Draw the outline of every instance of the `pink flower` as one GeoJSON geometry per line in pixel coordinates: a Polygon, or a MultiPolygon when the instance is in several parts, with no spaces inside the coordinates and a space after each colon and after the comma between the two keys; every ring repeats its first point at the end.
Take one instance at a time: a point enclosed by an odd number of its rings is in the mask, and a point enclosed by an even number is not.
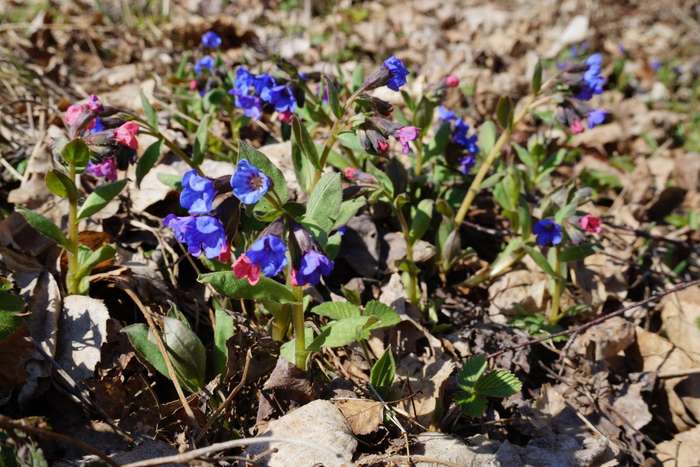
{"type": "Polygon", "coordinates": [[[387,141],[383,139],[380,139],[377,143],[377,148],[379,152],[383,154],[384,153],[388,150],[389,145],[387,141]]]}
{"type": "Polygon", "coordinates": [[[294,113],[288,110],[278,113],[278,120],[285,123],[289,123],[292,120],[294,113]]]}
{"type": "Polygon", "coordinates": [[[401,128],[394,133],[395,138],[400,142],[402,146],[402,150],[403,154],[408,154],[410,151],[410,147],[408,143],[415,140],[418,136],[420,131],[417,127],[410,126],[406,126],[401,128]]]}
{"type": "Polygon", "coordinates": [[[237,258],[232,267],[234,275],[239,279],[246,278],[251,286],[257,284],[260,278],[260,267],[252,262],[245,254],[243,254],[237,258]]]}
{"type": "Polygon", "coordinates": [[[193,79],[191,81],[190,79],[188,86],[190,91],[196,91],[198,88],[198,84],[197,80],[193,79]]]}
{"type": "Polygon", "coordinates": [[[94,95],[89,96],[89,97],[86,105],[89,110],[95,113],[100,113],[103,109],[103,105],[101,101],[98,96],[94,95]]]}
{"type": "Polygon", "coordinates": [[[218,259],[221,262],[227,263],[231,261],[231,252],[230,247],[228,243],[225,243],[220,252],[218,259]]]}
{"type": "Polygon", "coordinates": [[[357,168],[351,167],[347,167],[342,170],[343,174],[348,180],[352,180],[356,178],[357,176],[359,171],[357,168]]]}
{"type": "Polygon", "coordinates": [[[602,222],[600,218],[590,214],[586,214],[579,220],[579,224],[581,228],[587,232],[592,233],[599,234],[602,230],[602,222]]]}
{"type": "Polygon", "coordinates": [[[459,84],[459,79],[454,75],[449,75],[445,77],[445,85],[451,88],[457,87],[459,84]]]}
{"type": "Polygon", "coordinates": [[[82,104],[73,104],[65,111],[63,119],[66,126],[71,126],[75,124],[81,117],[85,111],[85,106],[82,104]]]}
{"type": "Polygon", "coordinates": [[[121,144],[128,147],[133,150],[138,150],[138,141],[136,137],[139,130],[139,127],[137,123],[133,121],[129,121],[117,128],[114,132],[114,136],[116,141],[121,144]]]}
{"type": "Polygon", "coordinates": [[[114,157],[110,157],[98,163],[89,162],[86,168],[86,171],[96,177],[104,177],[106,181],[112,182],[116,180],[117,176],[117,167],[116,160],[114,157]]]}
{"type": "Polygon", "coordinates": [[[574,120],[570,125],[570,129],[573,134],[578,134],[583,132],[584,130],[584,126],[581,120],[574,120]]]}

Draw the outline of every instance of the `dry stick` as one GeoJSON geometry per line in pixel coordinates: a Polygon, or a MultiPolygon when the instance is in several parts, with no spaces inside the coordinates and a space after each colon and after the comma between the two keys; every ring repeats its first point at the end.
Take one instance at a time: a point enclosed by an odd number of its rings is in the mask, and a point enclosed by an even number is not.
{"type": "Polygon", "coordinates": [[[9,430],[15,429],[37,437],[53,440],[60,443],[72,445],[87,453],[95,455],[111,466],[116,467],[120,465],[103,452],[84,442],[78,439],[62,434],[46,430],[36,427],[27,426],[8,417],[0,415],[0,427],[9,430]]]}
{"type": "Polygon", "coordinates": [[[172,463],[184,463],[207,455],[226,450],[250,445],[272,443],[285,443],[294,444],[317,450],[322,450],[336,457],[340,458],[339,454],[331,450],[316,443],[307,442],[293,439],[276,437],[258,437],[254,438],[245,438],[218,443],[205,447],[185,452],[180,454],[156,458],[125,464],[121,467],[146,467],[172,463]]]}
{"type": "Polygon", "coordinates": [[[252,357],[251,349],[248,349],[243,371],[240,382],[236,386],[226,398],[222,404],[216,409],[209,419],[198,438],[198,441],[216,421],[221,414],[231,403],[235,397],[241,390],[244,386],[246,382],[252,357]]]}
{"type": "Polygon", "coordinates": [[[198,424],[191,407],[185,396],[171,361],[164,343],[156,326],[150,314],[150,310],[145,306],[134,292],[130,289],[125,288],[123,289],[134,302],[140,310],[146,319],[149,326],[155,338],[157,345],[162,355],[170,378],[174,385],[182,406],[193,427],[198,428],[198,424]]]}
{"type": "Polygon", "coordinates": [[[529,340],[523,343],[488,354],[486,358],[491,359],[497,357],[507,352],[514,351],[558,337],[568,335],[572,333],[579,333],[591,327],[601,323],[613,317],[622,315],[627,311],[642,306],[660,299],[668,295],[685,289],[693,286],[700,285],[700,278],[693,281],[682,283],[675,286],[660,293],[655,294],[646,299],[621,308],[611,313],[602,316],[580,326],[544,336],[539,338],[529,340]]]}
{"type": "Polygon", "coordinates": [[[377,462],[395,463],[402,462],[408,462],[409,464],[418,463],[426,463],[442,465],[450,467],[461,467],[459,464],[423,455],[413,455],[409,456],[397,455],[393,455],[388,457],[378,456],[370,456],[357,462],[356,465],[364,465],[377,462]]]}

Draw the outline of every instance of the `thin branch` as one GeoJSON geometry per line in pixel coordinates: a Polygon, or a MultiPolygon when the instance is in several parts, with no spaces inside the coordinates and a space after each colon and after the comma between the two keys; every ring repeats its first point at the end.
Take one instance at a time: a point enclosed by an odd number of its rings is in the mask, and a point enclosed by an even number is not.
{"type": "Polygon", "coordinates": [[[644,300],[632,304],[621,308],[613,312],[595,319],[587,323],[566,330],[541,337],[529,340],[523,343],[500,350],[487,355],[487,359],[492,359],[508,352],[514,351],[547,341],[560,336],[565,336],[574,333],[580,333],[613,317],[622,315],[627,311],[637,308],[656,301],[668,295],[685,289],[693,286],[700,285],[700,279],[688,282],[684,282],[662,292],[653,295],[644,300]]]}
{"type": "Polygon", "coordinates": [[[357,462],[356,465],[360,466],[361,465],[372,464],[381,462],[384,466],[393,463],[407,463],[410,465],[417,463],[425,463],[441,465],[449,467],[460,467],[460,464],[432,457],[421,455],[412,455],[408,456],[400,455],[393,455],[388,457],[380,456],[369,456],[357,462]]]}
{"type": "Polygon", "coordinates": [[[122,467],[146,467],[172,463],[183,463],[191,461],[207,455],[231,449],[250,445],[272,443],[285,443],[294,444],[317,450],[323,450],[339,458],[339,454],[331,450],[316,443],[307,442],[293,439],[274,437],[257,437],[255,438],[245,438],[218,443],[205,447],[174,455],[145,460],[123,465],[122,467]]]}
{"type": "Polygon", "coordinates": [[[62,434],[42,429],[37,427],[28,426],[0,414],[0,427],[9,430],[18,430],[33,436],[55,441],[64,445],[67,444],[72,445],[87,453],[97,456],[110,466],[117,467],[120,465],[103,452],[84,442],[78,439],[62,434]]]}

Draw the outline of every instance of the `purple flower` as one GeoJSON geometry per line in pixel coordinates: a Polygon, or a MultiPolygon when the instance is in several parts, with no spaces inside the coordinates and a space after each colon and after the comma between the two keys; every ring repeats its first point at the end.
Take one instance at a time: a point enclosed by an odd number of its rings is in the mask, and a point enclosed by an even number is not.
{"type": "Polygon", "coordinates": [[[85,170],[92,175],[96,177],[104,177],[106,181],[112,182],[116,180],[117,176],[117,165],[115,157],[109,157],[98,163],[89,162],[85,170]]]}
{"type": "Polygon", "coordinates": [[[551,219],[542,219],[533,226],[533,232],[536,236],[537,244],[542,247],[549,245],[558,245],[562,239],[562,227],[551,219]]]}
{"type": "Polygon", "coordinates": [[[178,217],[173,214],[169,214],[163,221],[164,225],[172,230],[175,236],[178,241],[187,245],[188,252],[195,256],[199,256],[203,251],[207,258],[213,259],[218,257],[224,249],[226,245],[226,237],[223,225],[219,219],[211,216],[190,216],[178,217]]]}
{"type": "Polygon", "coordinates": [[[264,87],[260,93],[260,99],[273,105],[278,112],[292,112],[296,109],[297,103],[291,89],[288,85],[277,85],[270,87],[264,87]]]}
{"type": "Polygon", "coordinates": [[[180,195],[180,203],[183,208],[188,209],[190,214],[205,214],[211,211],[213,201],[216,195],[216,191],[212,180],[198,175],[197,171],[193,169],[184,174],[182,181],[183,189],[180,195]]]}
{"type": "MultiPolygon", "coordinates": [[[[239,67],[236,72],[236,78],[234,84],[234,88],[228,91],[231,95],[235,96],[235,106],[244,109],[244,115],[254,119],[259,119],[262,114],[263,99],[269,101],[280,111],[285,111],[285,105],[289,105],[288,98],[282,95],[282,90],[278,90],[274,93],[270,91],[275,85],[274,78],[267,74],[255,75],[249,72],[247,68],[243,67],[239,67]]],[[[295,99],[292,106],[296,106],[295,99]]]]}
{"type": "Polygon", "coordinates": [[[470,154],[475,154],[479,152],[478,141],[478,136],[475,134],[468,136],[469,126],[465,121],[460,118],[458,118],[454,127],[452,138],[452,142],[460,146],[470,154]]]}
{"type": "Polygon", "coordinates": [[[394,133],[394,137],[401,143],[402,149],[403,154],[408,154],[410,150],[409,142],[414,141],[419,135],[420,131],[417,127],[411,126],[406,126],[399,129],[394,133]]]}
{"type": "Polygon", "coordinates": [[[391,56],[384,61],[384,66],[390,73],[390,77],[386,86],[395,91],[399,91],[400,87],[406,83],[406,77],[409,72],[401,61],[401,60],[394,56],[391,56]]]}
{"type": "Polygon", "coordinates": [[[231,178],[230,182],[234,195],[244,204],[255,204],[266,194],[270,187],[271,182],[268,176],[246,159],[239,160],[235,171],[231,178]]]}
{"type": "Polygon", "coordinates": [[[461,158],[459,162],[459,171],[464,175],[468,175],[471,170],[475,164],[476,161],[474,156],[470,155],[466,155],[461,158]]]}
{"type": "Polygon", "coordinates": [[[251,87],[254,87],[255,83],[255,75],[249,72],[247,68],[243,67],[239,67],[236,71],[236,76],[234,84],[234,89],[240,93],[247,95],[249,92],[251,87]]]}
{"type": "Polygon", "coordinates": [[[298,270],[294,272],[294,279],[297,285],[317,285],[320,281],[321,276],[326,276],[332,273],[334,262],[319,252],[312,249],[303,255],[298,270]]]}
{"type": "Polygon", "coordinates": [[[589,112],[587,119],[587,125],[589,129],[593,128],[604,123],[608,113],[602,109],[594,109],[589,112]]]}
{"type": "Polygon", "coordinates": [[[206,48],[210,48],[214,49],[220,47],[222,42],[221,37],[214,32],[210,31],[202,35],[201,40],[202,45],[206,48]]]}
{"type": "Polygon", "coordinates": [[[438,115],[439,119],[445,121],[449,122],[457,119],[457,116],[455,112],[450,110],[443,106],[439,106],[438,109],[438,115]]]}
{"type": "Polygon", "coordinates": [[[243,109],[244,116],[254,119],[259,119],[262,114],[262,100],[256,96],[250,96],[238,93],[233,89],[228,92],[235,96],[235,103],[236,107],[243,109]]]}
{"type": "Polygon", "coordinates": [[[276,86],[276,83],[273,77],[268,74],[262,74],[254,76],[253,85],[256,93],[261,96],[264,91],[269,88],[276,86]]]}
{"type": "Polygon", "coordinates": [[[254,242],[245,254],[252,264],[256,265],[265,276],[270,277],[276,276],[283,270],[287,263],[287,246],[277,235],[267,235],[254,242]]]}
{"type": "Polygon", "coordinates": [[[652,58],[650,62],[650,66],[653,71],[658,71],[663,65],[662,61],[656,58],[652,58]]]}
{"type": "Polygon", "coordinates": [[[198,60],[195,65],[194,70],[196,75],[199,76],[205,69],[211,71],[215,65],[215,61],[213,57],[207,55],[198,60]]]}
{"type": "Polygon", "coordinates": [[[99,117],[96,117],[93,121],[92,128],[90,128],[88,132],[89,134],[93,134],[101,132],[105,130],[105,127],[102,121],[99,117]]]}

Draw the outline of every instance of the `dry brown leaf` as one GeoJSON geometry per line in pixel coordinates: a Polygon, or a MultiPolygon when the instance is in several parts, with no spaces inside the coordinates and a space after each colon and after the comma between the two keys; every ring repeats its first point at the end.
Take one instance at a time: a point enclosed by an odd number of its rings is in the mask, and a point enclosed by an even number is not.
{"type": "Polygon", "coordinates": [[[355,435],[365,435],[375,432],[382,423],[384,415],[383,404],[377,401],[365,399],[342,399],[333,401],[348,422],[352,430],[355,435]]]}
{"type": "Polygon", "coordinates": [[[663,310],[662,309],[663,330],[670,342],[686,352],[693,361],[700,366],[700,329],[698,325],[700,318],[700,287],[693,287],[665,297],[662,302],[663,310]]]}
{"type": "Polygon", "coordinates": [[[674,467],[687,466],[689,467],[698,465],[698,452],[700,452],[700,426],[696,427],[678,434],[671,440],[660,443],[656,446],[657,456],[664,466],[674,467]]]}

